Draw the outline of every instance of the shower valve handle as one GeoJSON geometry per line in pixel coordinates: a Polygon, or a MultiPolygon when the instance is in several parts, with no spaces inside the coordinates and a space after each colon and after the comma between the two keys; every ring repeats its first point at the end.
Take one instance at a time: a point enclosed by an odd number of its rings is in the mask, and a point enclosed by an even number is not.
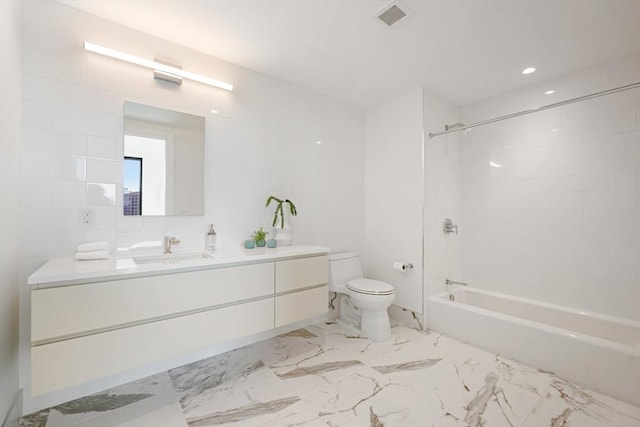
{"type": "Polygon", "coordinates": [[[443,221],[443,230],[445,234],[452,233],[458,234],[458,226],[454,224],[453,223],[451,219],[447,218],[446,217],[443,221]]]}

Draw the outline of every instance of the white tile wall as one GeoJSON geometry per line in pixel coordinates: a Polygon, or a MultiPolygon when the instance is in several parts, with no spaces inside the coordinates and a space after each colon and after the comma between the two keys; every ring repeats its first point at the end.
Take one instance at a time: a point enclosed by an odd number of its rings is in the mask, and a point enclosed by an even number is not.
{"type": "MultiPolygon", "coordinates": [[[[640,168],[640,88],[475,129],[470,135],[460,136],[463,222],[461,230],[464,240],[462,262],[464,279],[477,287],[617,316],[640,320],[639,232],[640,226],[639,178],[640,168]],[[490,161],[499,164],[500,168],[490,166],[490,161]]],[[[583,71],[463,108],[464,121],[468,123],[617,86],[640,81],[640,54],[583,71]],[[557,91],[552,97],[543,94],[548,88],[557,91]],[[515,109],[508,112],[502,105],[515,109]]]]}
{"type": "MultiPolygon", "coordinates": [[[[177,234],[184,233],[187,244],[200,247],[206,223],[214,222],[220,233],[220,245],[236,245],[256,227],[267,224],[271,212],[262,206],[267,195],[273,192],[292,198],[300,204],[300,217],[294,219],[298,240],[326,244],[337,248],[361,249],[362,227],[350,224],[362,214],[361,190],[362,158],[362,116],[360,111],[223,62],[107,22],[62,5],[47,5],[34,1],[24,3],[23,48],[23,128],[24,142],[21,172],[28,195],[23,197],[25,206],[41,205],[42,211],[58,212],[60,228],[78,229],[81,241],[90,230],[73,224],[77,217],[63,217],[69,208],[113,206],[113,195],[116,191],[116,207],[121,204],[117,192],[121,185],[122,105],[127,99],[207,116],[207,194],[205,218],[161,219],[154,223],[153,233],[158,240],[169,227],[177,234]],[[85,52],[81,47],[85,39],[128,49],[141,55],[161,53],[181,60],[182,65],[236,83],[237,90],[232,94],[187,82],[178,90],[167,89],[152,81],[147,70],[85,52]],[[323,209],[327,196],[342,204],[342,209],[327,211],[323,209]],[[99,186],[107,191],[109,202],[99,198],[95,191],[99,186]],[[207,113],[214,107],[222,112],[219,117],[207,113]],[[315,145],[316,140],[325,140],[324,146],[315,145]]],[[[114,224],[112,239],[120,246],[127,246],[148,235],[145,222],[128,223],[120,239],[119,214],[109,218],[98,217],[97,227],[114,224]]],[[[51,240],[53,234],[36,225],[32,234],[51,240]]],[[[25,244],[21,254],[29,256],[42,251],[25,244]]],[[[68,252],[57,251],[49,256],[71,256],[68,252]]],[[[110,215],[112,210],[99,210],[110,215]]]]}
{"type": "MultiPolygon", "coordinates": [[[[292,220],[296,242],[326,245],[335,250],[362,251],[363,233],[363,111],[171,43],[111,23],[55,2],[24,1],[22,28],[23,144],[21,166],[21,189],[30,193],[21,197],[21,282],[24,287],[27,276],[48,258],[72,256],[76,245],[86,240],[108,240],[113,251],[148,241],[159,241],[168,232],[181,238],[181,248],[202,248],[209,222],[217,228],[219,247],[237,246],[259,226],[269,228],[273,210],[263,207],[268,194],[294,199],[300,215],[292,220]],[[126,100],[206,116],[205,181],[205,215],[201,217],[124,218],[122,214],[122,107],[126,100]],[[163,57],[188,69],[234,83],[237,89],[232,93],[186,81],[178,90],[155,83],[149,70],[83,51],[84,39],[147,57],[163,57]],[[94,209],[96,223],[89,227],[80,225],[79,215],[82,208],[94,209]],[[209,113],[211,108],[221,111],[216,117],[209,113]]],[[[26,387],[25,411],[39,405],[29,397],[29,292],[23,292],[21,323],[21,384],[26,387]]]]}
{"type": "Polygon", "coordinates": [[[395,305],[419,313],[423,313],[422,298],[422,207],[423,177],[422,172],[423,96],[420,88],[367,110],[365,121],[365,247],[363,259],[363,269],[367,277],[392,283],[395,288],[395,305]],[[414,264],[414,269],[400,272],[391,269],[394,261],[414,264]]]}
{"type": "Polygon", "coordinates": [[[19,285],[18,278],[18,256],[17,249],[19,238],[19,206],[20,202],[31,203],[47,197],[44,191],[31,183],[25,184],[34,190],[34,196],[21,199],[20,170],[20,115],[21,111],[20,58],[20,1],[16,0],[0,1],[0,80],[0,166],[0,198],[2,205],[0,209],[0,371],[0,420],[6,420],[8,425],[17,425],[17,416],[18,406],[10,413],[11,405],[17,397],[19,388],[19,376],[18,339],[17,334],[19,317],[18,312],[19,285]]]}
{"type": "Polygon", "coordinates": [[[444,130],[446,124],[460,123],[460,108],[424,89],[424,119],[425,137],[424,160],[424,262],[424,305],[428,310],[428,297],[445,291],[445,282],[447,278],[458,281],[462,280],[460,263],[462,246],[466,235],[460,203],[460,150],[461,138],[458,133],[432,138],[427,137],[429,133],[444,130]],[[443,234],[442,223],[443,218],[449,218],[459,226],[460,234],[443,234]]]}

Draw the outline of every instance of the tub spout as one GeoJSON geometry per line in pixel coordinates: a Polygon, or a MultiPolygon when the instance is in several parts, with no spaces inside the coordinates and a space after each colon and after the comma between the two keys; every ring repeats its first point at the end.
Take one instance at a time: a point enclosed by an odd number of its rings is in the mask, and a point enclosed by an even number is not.
{"type": "Polygon", "coordinates": [[[459,282],[450,280],[447,278],[445,283],[446,287],[446,291],[448,292],[450,301],[455,301],[455,297],[451,291],[450,285],[451,286],[455,285],[464,286],[468,286],[468,284],[463,282],[459,282]]]}

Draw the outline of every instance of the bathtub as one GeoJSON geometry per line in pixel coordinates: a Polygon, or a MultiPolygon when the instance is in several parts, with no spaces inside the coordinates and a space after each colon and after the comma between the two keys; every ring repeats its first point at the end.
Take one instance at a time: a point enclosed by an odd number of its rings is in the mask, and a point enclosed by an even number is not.
{"type": "Polygon", "coordinates": [[[640,322],[622,319],[512,296],[466,287],[453,290],[455,301],[450,301],[447,292],[430,298],[429,305],[430,328],[436,331],[486,350],[556,374],[593,390],[613,397],[636,406],[640,406],[640,322]]]}

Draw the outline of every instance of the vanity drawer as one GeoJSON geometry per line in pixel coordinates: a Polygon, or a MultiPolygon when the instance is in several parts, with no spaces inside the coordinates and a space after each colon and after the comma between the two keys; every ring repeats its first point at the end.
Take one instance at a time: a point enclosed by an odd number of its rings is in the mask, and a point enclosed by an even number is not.
{"type": "Polygon", "coordinates": [[[262,300],[174,318],[53,343],[31,348],[31,360],[32,394],[37,395],[72,386],[88,381],[173,358],[220,343],[267,330],[273,328],[274,305],[273,298],[262,300]]]}
{"type": "Polygon", "coordinates": [[[276,262],[276,293],[294,290],[314,286],[323,285],[328,283],[328,256],[317,256],[276,262]]]}
{"type": "Polygon", "coordinates": [[[322,286],[317,288],[311,289],[305,291],[295,292],[275,297],[275,328],[301,320],[308,319],[315,316],[327,313],[328,309],[328,286],[322,286]]]}
{"type": "Polygon", "coordinates": [[[272,297],[274,288],[274,262],[242,266],[103,282],[37,290],[31,291],[32,307],[31,338],[33,344],[102,331],[147,321],[205,310],[214,307],[262,297],[272,297]]]}

